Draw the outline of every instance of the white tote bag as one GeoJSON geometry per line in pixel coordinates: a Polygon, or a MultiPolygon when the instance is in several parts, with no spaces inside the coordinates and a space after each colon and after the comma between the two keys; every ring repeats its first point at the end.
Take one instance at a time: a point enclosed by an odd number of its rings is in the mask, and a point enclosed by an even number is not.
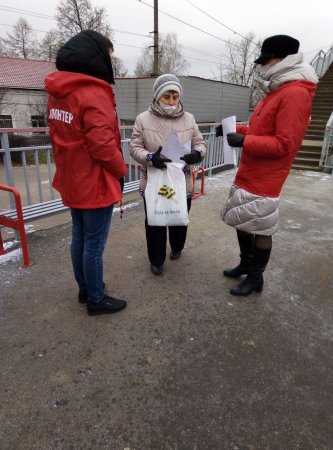
{"type": "Polygon", "coordinates": [[[186,185],[185,176],[182,169],[185,164],[171,162],[166,164],[167,169],[162,170],[152,167],[148,167],[147,176],[147,184],[145,192],[148,225],[155,226],[171,226],[188,225],[189,221],[187,208],[186,189],[186,185]]]}

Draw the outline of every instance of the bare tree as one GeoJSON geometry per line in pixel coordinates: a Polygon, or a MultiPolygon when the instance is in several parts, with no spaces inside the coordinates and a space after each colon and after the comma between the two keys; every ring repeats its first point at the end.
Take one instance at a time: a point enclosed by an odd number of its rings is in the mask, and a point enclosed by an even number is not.
{"type": "Polygon", "coordinates": [[[251,97],[250,102],[253,107],[261,97],[261,92],[257,87],[256,83],[257,75],[255,71],[255,66],[253,61],[257,58],[260,52],[260,48],[261,44],[260,41],[255,42],[255,34],[252,32],[248,32],[245,37],[240,40],[229,40],[227,45],[228,57],[225,63],[220,65],[220,77],[221,81],[232,83],[243,86],[247,86],[251,88],[251,97]]]}
{"type": "Polygon", "coordinates": [[[37,55],[39,59],[46,61],[55,61],[56,56],[62,42],[58,32],[55,30],[49,30],[44,37],[40,43],[38,53],[37,55]]]}
{"type": "Polygon", "coordinates": [[[46,120],[44,121],[47,122],[47,95],[44,93],[37,96],[37,95],[28,96],[27,103],[27,105],[29,109],[30,116],[37,116],[42,117],[46,120]]]}
{"type": "Polygon", "coordinates": [[[111,28],[107,22],[107,14],[104,7],[94,7],[90,0],[61,0],[60,4],[57,8],[56,20],[57,20],[59,31],[62,37],[64,43],[66,41],[71,37],[81,31],[89,29],[97,31],[110,38],[112,37],[112,32],[111,28]]]}
{"type": "Polygon", "coordinates": [[[10,106],[12,106],[12,101],[11,97],[8,92],[8,90],[4,88],[0,88],[0,113],[1,115],[3,111],[10,106]]]}
{"type": "MultiPolygon", "coordinates": [[[[58,37],[58,42],[54,49],[58,50],[61,45],[71,37],[81,31],[86,30],[92,30],[97,31],[111,39],[112,39],[112,29],[108,23],[108,19],[106,11],[104,7],[94,7],[90,0],[62,0],[57,8],[56,20],[57,20],[59,30],[58,37]]],[[[121,59],[117,57],[112,57],[113,68],[115,77],[124,77],[127,75],[127,71],[121,59]]],[[[54,36],[56,42],[57,35],[54,36]]]]}
{"type": "Polygon", "coordinates": [[[7,56],[14,57],[19,57],[27,59],[35,57],[36,53],[36,48],[37,44],[31,26],[26,19],[20,17],[14,27],[13,33],[7,33],[7,37],[1,39],[1,43],[3,50],[3,54],[7,56]]]}
{"type": "Polygon", "coordinates": [[[117,78],[126,77],[128,73],[128,72],[123,62],[120,58],[113,56],[111,57],[113,70],[114,74],[114,77],[117,78]]]}
{"type": "MultiPolygon", "coordinates": [[[[190,65],[181,52],[176,33],[167,33],[160,36],[159,49],[160,56],[159,67],[159,73],[171,73],[177,75],[185,75],[190,65]]],[[[151,48],[144,49],[140,58],[138,59],[135,71],[136,76],[150,76],[153,72],[153,52],[151,48]]]]}

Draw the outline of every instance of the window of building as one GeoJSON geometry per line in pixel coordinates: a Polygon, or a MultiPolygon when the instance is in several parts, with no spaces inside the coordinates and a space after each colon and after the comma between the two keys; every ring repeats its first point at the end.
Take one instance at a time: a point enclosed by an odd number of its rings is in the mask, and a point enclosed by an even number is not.
{"type": "MultiPolygon", "coordinates": [[[[47,126],[45,118],[43,115],[32,115],[31,118],[31,123],[32,127],[45,127],[47,126]]],[[[45,134],[45,132],[37,132],[33,134],[45,134]]]]}
{"type": "Polygon", "coordinates": [[[0,128],[13,128],[12,116],[10,115],[0,115],[0,128]]]}
{"type": "Polygon", "coordinates": [[[32,127],[47,127],[45,117],[42,115],[32,115],[31,117],[31,121],[32,127]]]}

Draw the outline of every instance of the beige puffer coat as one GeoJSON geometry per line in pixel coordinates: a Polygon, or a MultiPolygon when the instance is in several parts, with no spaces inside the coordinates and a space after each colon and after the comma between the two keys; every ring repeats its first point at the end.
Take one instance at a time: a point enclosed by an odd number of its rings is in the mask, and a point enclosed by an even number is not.
{"type": "MultiPolygon", "coordinates": [[[[153,165],[146,160],[148,153],[157,151],[159,147],[163,145],[173,132],[177,134],[181,144],[184,144],[190,140],[192,144],[190,148],[200,151],[202,159],[206,154],[206,144],[192,114],[184,111],[181,102],[173,115],[169,116],[159,107],[158,103],[154,102],[150,106],[148,110],[138,115],[135,122],[130,145],[130,153],[134,160],[138,162],[141,166],[140,185],[139,189],[142,194],[146,188],[147,180],[147,165],[153,165]]],[[[184,169],[186,181],[186,188],[188,194],[193,192],[193,186],[191,173],[191,169],[187,164],[184,169]]]]}

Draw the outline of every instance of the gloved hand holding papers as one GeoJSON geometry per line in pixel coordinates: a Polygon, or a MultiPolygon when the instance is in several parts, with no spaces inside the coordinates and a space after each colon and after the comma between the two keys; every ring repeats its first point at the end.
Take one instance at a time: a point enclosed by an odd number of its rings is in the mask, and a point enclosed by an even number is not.
{"type": "Polygon", "coordinates": [[[191,141],[186,142],[184,145],[181,144],[177,135],[174,131],[162,147],[161,155],[169,159],[173,162],[176,162],[184,164],[184,161],[180,160],[180,158],[187,154],[191,152],[191,141]]]}

